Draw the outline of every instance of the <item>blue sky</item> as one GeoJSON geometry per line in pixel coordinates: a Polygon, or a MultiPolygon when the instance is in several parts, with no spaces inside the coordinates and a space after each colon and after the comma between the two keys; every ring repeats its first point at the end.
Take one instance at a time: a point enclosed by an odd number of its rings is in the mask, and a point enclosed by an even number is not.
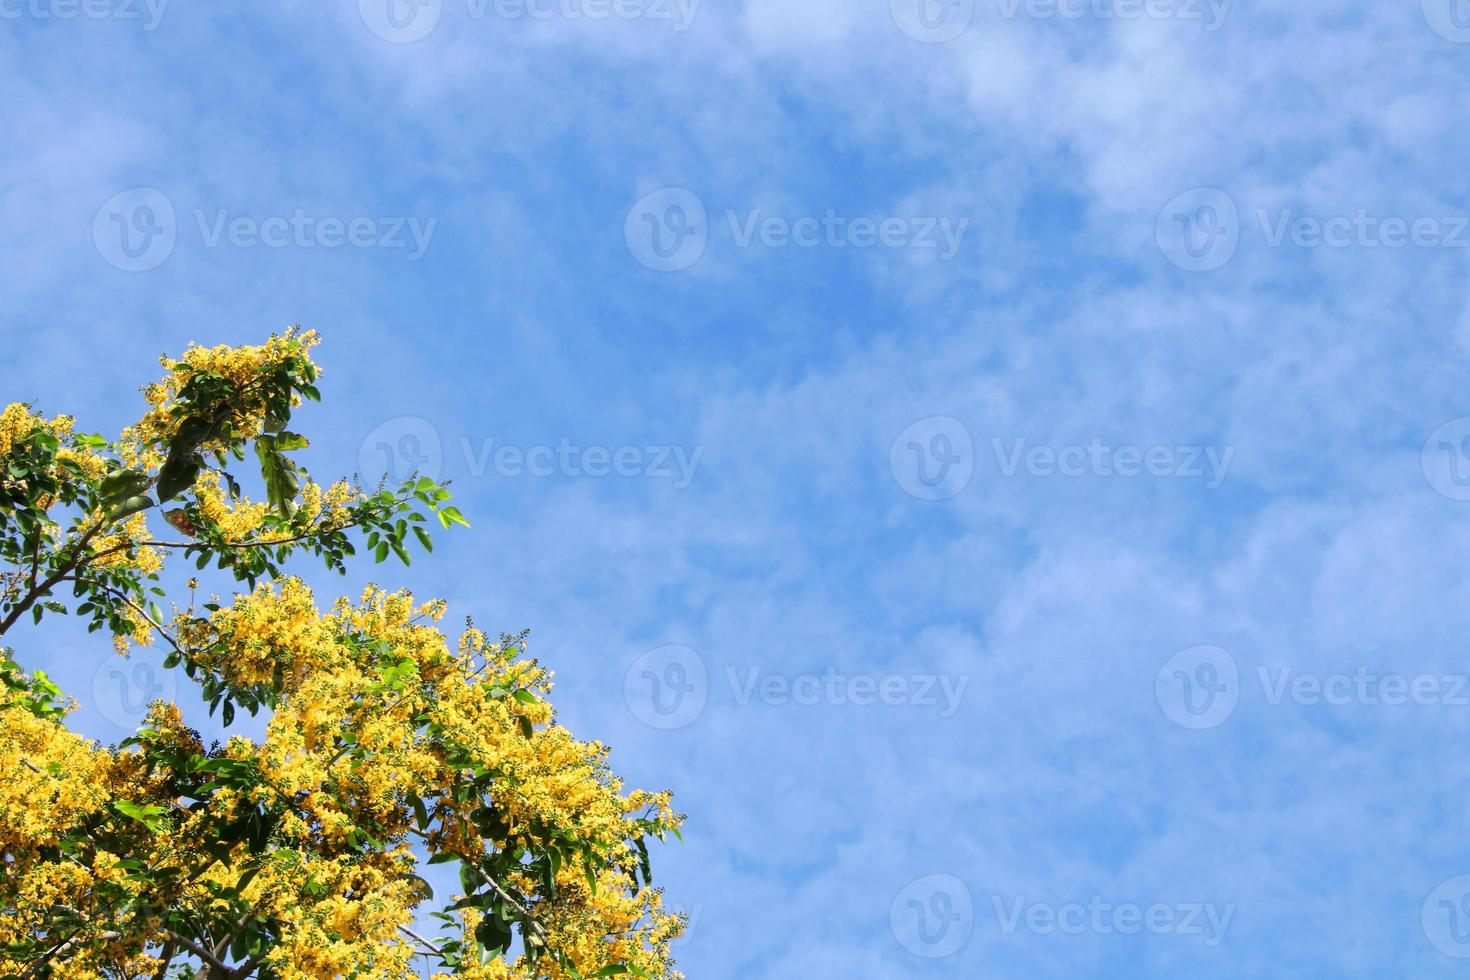
{"type": "MultiPolygon", "coordinates": [[[[532,651],[557,671],[560,718],[582,736],[606,740],[631,783],[677,789],[688,842],[661,849],[654,870],[693,923],[678,955],[689,977],[1451,977],[1470,953],[1467,629],[1470,625],[1470,170],[1470,5],[1460,0],[956,0],[617,0],[367,0],[329,4],[0,0],[4,400],[31,400],[109,433],[136,415],[157,355],[188,343],[252,342],[292,322],[321,330],[325,401],[302,420],[317,475],[418,467],[450,479],[473,525],[408,570],[369,570],[504,630],[533,629],[532,651]]],[[[144,693],[173,683],[62,629],[21,655],[54,671],[83,702],[77,722],[97,738],[119,739],[144,693]]]]}

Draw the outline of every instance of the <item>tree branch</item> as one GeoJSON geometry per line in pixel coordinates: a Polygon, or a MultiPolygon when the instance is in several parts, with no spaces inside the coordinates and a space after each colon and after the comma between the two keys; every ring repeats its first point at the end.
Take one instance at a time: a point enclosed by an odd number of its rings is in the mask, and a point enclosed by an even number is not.
{"type": "Polygon", "coordinates": [[[187,653],[174,637],[146,611],[124,593],[110,586],[104,585],[98,585],[100,591],[112,595],[126,604],[147,622],[155,631],[159,633],[181,657],[186,657],[187,653]]]}
{"type": "Polygon", "coordinates": [[[443,950],[432,942],[421,936],[412,930],[405,926],[400,926],[399,930],[422,946],[428,952],[434,955],[443,957],[443,950]]]}
{"type": "Polygon", "coordinates": [[[244,980],[259,964],[269,954],[269,949],[263,949],[233,971],[229,975],[232,980],[244,980]]]}
{"type": "Polygon", "coordinates": [[[99,521],[96,525],[83,533],[74,546],[75,553],[71,560],[37,586],[32,586],[26,595],[0,624],[0,635],[4,635],[8,630],[40,597],[82,565],[84,557],[83,551],[92,538],[102,527],[105,522],[99,521]]]}
{"type": "Polygon", "coordinates": [[[172,941],[192,953],[213,969],[227,977],[232,969],[225,963],[216,957],[214,953],[205,947],[186,937],[169,930],[167,934],[172,941]]]}
{"type": "Polygon", "coordinates": [[[168,969],[177,951],[177,943],[170,939],[164,944],[160,954],[160,966],[153,976],[153,980],[165,980],[168,969]]]}
{"type": "MultiPolygon", "coordinates": [[[[80,944],[79,933],[78,933],[59,944],[38,960],[30,964],[21,976],[25,978],[37,975],[39,970],[43,967],[53,958],[80,944]]],[[[121,938],[119,933],[109,931],[97,935],[100,940],[109,941],[121,938]]]]}

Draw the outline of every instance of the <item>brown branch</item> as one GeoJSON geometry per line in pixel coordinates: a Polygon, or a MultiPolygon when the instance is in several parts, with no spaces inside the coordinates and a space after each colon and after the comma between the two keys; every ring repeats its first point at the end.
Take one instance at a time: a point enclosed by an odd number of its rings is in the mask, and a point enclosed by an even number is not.
{"type": "Polygon", "coordinates": [[[269,949],[263,949],[248,960],[232,971],[229,975],[232,980],[242,980],[248,976],[264,959],[270,951],[269,949]]]}
{"type": "Polygon", "coordinates": [[[0,636],[4,634],[40,597],[82,565],[84,557],[83,550],[93,537],[102,527],[104,522],[100,521],[95,525],[83,533],[74,546],[75,554],[72,559],[41,583],[31,588],[25,598],[20,601],[6,618],[0,622],[0,636]]]}
{"type": "Polygon", "coordinates": [[[212,969],[220,971],[223,975],[228,976],[232,969],[207,948],[184,936],[168,930],[167,934],[170,939],[199,958],[212,969]]]}
{"type": "Polygon", "coordinates": [[[177,943],[171,939],[164,943],[160,956],[160,964],[152,980],[165,980],[168,969],[177,951],[177,943]]]}
{"type": "Polygon", "coordinates": [[[325,534],[346,530],[360,526],[361,522],[354,521],[346,524],[330,528],[315,527],[298,534],[278,539],[232,542],[224,542],[217,544],[205,544],[197,541],[189,542],[149,541],[134,542],[122,548],[112,550],[124,550],[128,547],[151,547],[177,549],[197,547],[207,550],[211,548],[223,548],[235,550],[247,550],[253,548],[273,547],[285,544],[292,544],[325,534]]]}
{"type": "MultiPolygon", "coordinates": [[[[78,932],[51,950],[38,960],[29,965],[22,978],[33,976],[53,958],[80,944],[79,933],[78,932]]],[[[120,933],[109,931],[98,935],[98,940],[109,941],[120,938],[120,933]]]]}

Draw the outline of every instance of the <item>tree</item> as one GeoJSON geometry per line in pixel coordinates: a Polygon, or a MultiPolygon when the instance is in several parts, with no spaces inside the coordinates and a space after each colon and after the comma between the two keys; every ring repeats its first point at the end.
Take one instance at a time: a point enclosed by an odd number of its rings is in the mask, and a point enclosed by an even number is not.
{"type": "Polygon", "coordinates": [[[261,742],[237,734],[206,748],[177,705],[155,702],[142,728],[118,746],[98,745],[65,727],[74,702],[9,647],[0,649],[0,976],[264,978],[411,977],[424,957],[443,975],[483,978],[675,977],[668,952],[684,921],[665,910],[650,880],[648,842],[679,831],[668,793],[623,792],[599,743],[577,741],[554,721],[548,672],[524,654],[524,634],[490,639],[470,622],[455,643],[437,627],[446,605],[375,587],[320,611],[309,586],[286,572],[288,561],[314,556],[340,572],[362,547],[377,561],[433,546],[427,526],[466,524],[444,487],[426,478],[371,492],[345,481],[321,487],[289,455],[308,443],[289,428],[294,408],[318,397],[313,333],[292,329],[255,347],[189,348],[145,394],[150,410],[114,441],[76,432],[74,420],[11,403],[0,416],[0,641],[18,625],[66,613],[111,636],[120,654],[158,656],[188,677],[227,729],[240,709],[269,716],[261,742]],[[243,591],[207,601],[170,603],[161,570],[173,558],[243,591]],[[419,862],[457,864],[462,894],[436,904],[419,862]],[[236,473],[252,449],[265,499],[249,500],[236,473]],[[431,907],[447,935],[429,939],[413,924],[431,907]]]}

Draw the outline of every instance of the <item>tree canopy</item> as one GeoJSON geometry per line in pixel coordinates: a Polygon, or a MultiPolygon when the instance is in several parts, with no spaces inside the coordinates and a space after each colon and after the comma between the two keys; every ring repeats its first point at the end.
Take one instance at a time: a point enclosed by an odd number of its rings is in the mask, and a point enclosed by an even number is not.
{"type": "Polygon", "coordinates": [[[432,534],[466,522],[443,485],[418,476],[398,488],[316,483],[291,455],[308,441],[290,428],[296,408],[319,397],[314,333],[292,328],[258,346],[188,348],[145,393],[147,413],[113,439],[81,433],[72,418],[15,402],[0,412],[0,643],[0,975],[43,978],[243,978],[416,977],[427,960],[439,976],[491,978],[675,977],[668,946],[684,926],[651,883],[648,843],[679,832],[668,792],[624,791],[600,743],[579,741],[555,721],[549,672],[525,653],[525,634],[488,636],[470,621],[456,638],[440,629],[447,604],[372,585],[357,596],[320,603],[293,563],[313,558],[340,572],[357,557],[410,562],[410,549],[432,550],[432,534]],[[74,702],[17,648],[16,628],[64,614],[111,638],[119,655],[155,657],[193,682],[193,704],[153,703],[142,728],[118,745],[98,744],[67,727],[74,702]],[[226,727],[264,711],[264,736],[204,745],[188,715],[205,707],[226,727]],[[421,864],[457,865],[459,894],[435,897],[421,864]],[[184,562],[230,595],[201,598],[200,583],[164,566],[184,562]]]}

